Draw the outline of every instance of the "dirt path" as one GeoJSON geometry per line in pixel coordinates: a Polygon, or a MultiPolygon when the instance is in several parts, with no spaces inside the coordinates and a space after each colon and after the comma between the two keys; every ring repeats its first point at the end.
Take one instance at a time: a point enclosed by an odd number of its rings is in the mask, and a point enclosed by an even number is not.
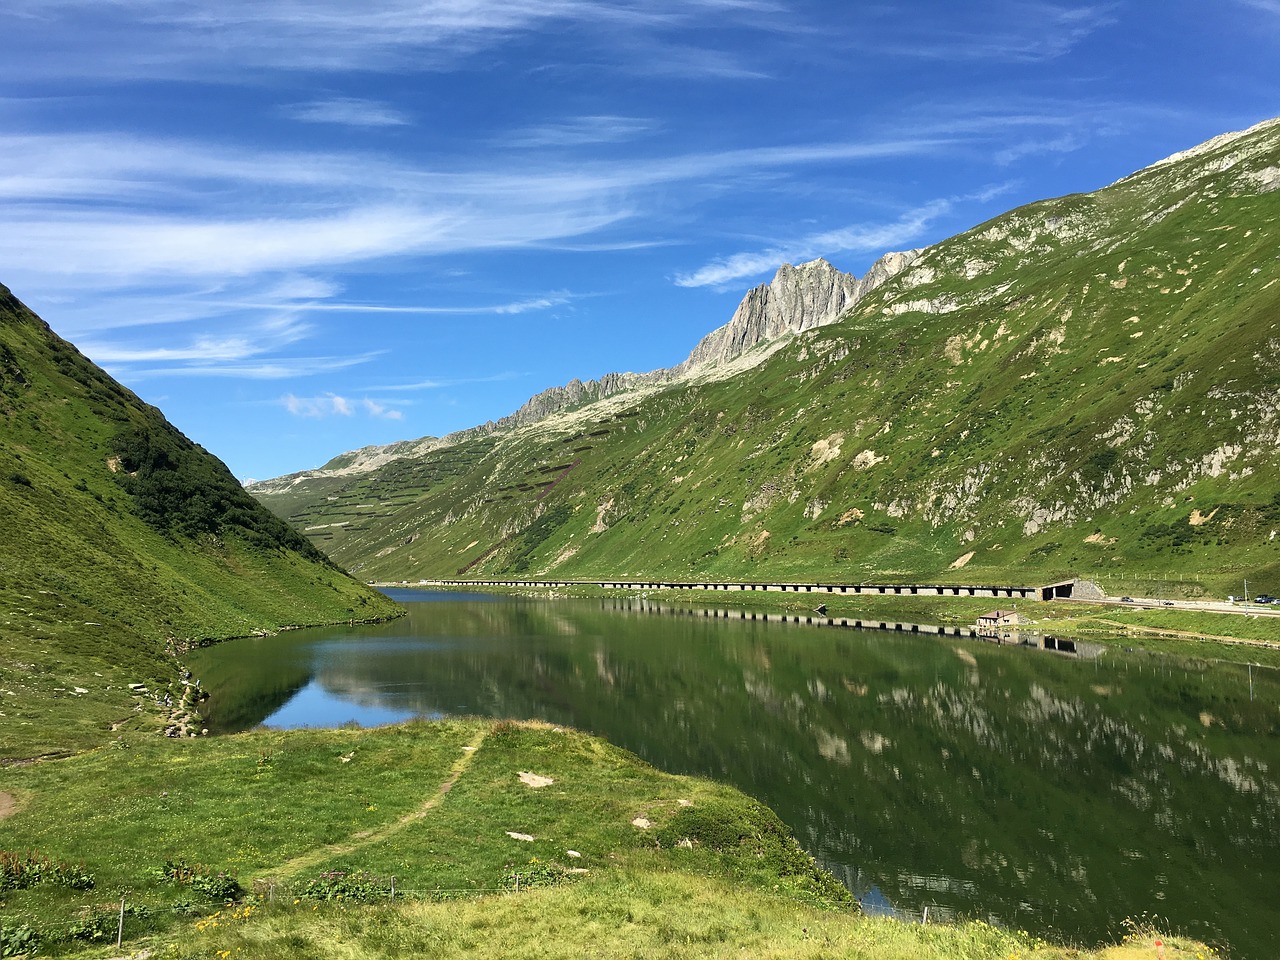
{"type": "Polygon", "coordinates": [[[424,818],[440,804],[470,766],[490,731],[486,726],[463,749],[462,756],[451,766],[447,778],[427,800],[415,809],[386,825],[377,829],[356,834],[346,841],[321,847],[261,872],[265,875],[279,878],[291,876],[319,865],[332,857],[346,855],[362,848],[388,839],[412,824],[424,818]]]}
{"type": "Polygon", "coordinates": [[[0,791],[0,820],[4,819],[16,812],[18,806],[16,797],[8,792],[0,791]]]}

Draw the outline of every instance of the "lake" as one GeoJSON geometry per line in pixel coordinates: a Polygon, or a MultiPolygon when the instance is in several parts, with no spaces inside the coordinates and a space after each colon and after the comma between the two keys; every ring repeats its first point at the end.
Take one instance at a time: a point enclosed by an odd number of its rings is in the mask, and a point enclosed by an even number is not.
{"type": "Polygon", "coordinates": [[[211,730],[390,723],[406,718],[463,715],[540,719],[596,733],[670,772],[702,775],[731,783],[773,807],[812,854],[844,881],[869,910],[935,918],[974,917],[1087,946],[1123,935],[1124,918],[1156,914],[1184,933],[1230,948],[1233,958],[1272,960],[1280,946],[1280,682],[1275,670],[1188,661],[1114,650],[1087,659],[957,638],[657,614],[627,600],[557,601],[401,590],[388,592],[408,607],[409,616],[389,624],[314,629],[230,642],[192,653],[188,663],[211,696],[202,707],[211,730]]]}

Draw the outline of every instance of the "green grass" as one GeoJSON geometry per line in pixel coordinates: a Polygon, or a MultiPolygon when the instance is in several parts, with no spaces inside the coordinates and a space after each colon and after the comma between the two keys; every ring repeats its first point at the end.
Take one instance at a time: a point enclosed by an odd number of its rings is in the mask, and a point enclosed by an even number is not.
{"type": "Polygon", "coordinates": [[[5,916],[46,932],[49,943],[75,923],[84,905],[118,903],[120,898],[150,914],[138,927],[164,937],[184,929],[183,910],[205,917],[220,905],[158,875],[167,863],[182,862],[200,873],[230,872],[245,889],[273,890],[276,900],[306,899],[306,883],[339,870],[395,879],[402,897],[465,896],[503,890],[534,861],[556,866],[550,878],[571,880],[579,868],[591,875],[672,870],[770,892],[826,909],[850,909],[849,893],[806,856],[772,813],[736,791],[704,781],[662,775],[625,752],[573,731],[506,722],[453,721],[382,729],[263,733],[181,741],[129,737],[94,752],[0,773],[0,788],[16,799],[17,812],[0,823],[0,851],[34,851],[51,860],[83,865],[97,882],[89,893],[46,884],[3,894],[5,916]],[[690,810],[713,819],[720,832],[703,840],[707,825],[690,820],[690,810]],[[554,781],[540,788],[525,785],[518,776],[527,770],[554,781]],[[641,816],[653,824],[645,830],[632,824],[641,816]],[[677,845],[687,834],[694,843],[688,850],[677,845]]]}
{"type": "Polygon", "coordinates": [[[832,956],[886,960],[1138,960],[1154,955],[1154,941],[1161,939],[1168,960],[1206,960],[1217,955],[1196,942],[1144,929],[1131,940],[1104,950],[1079,950],[1045,944],[1014,931],[1000,931],[979,921],[953,925],[909,925],[892,920],[862,918],[799,906],[787,898],[678,872],[644,870],[585,880],[568,887],[444,904],[421,903],[396,907],[280,907],[193,934],[186,943],[157,953],[162,958],[237,956],[307,960],[311,958],[455,957],[576,958],[774,958],[778,960],[823,960],[832,956]]]}
{"type": "Polygon", "coordinates": [[[360,475],[303,480],[279,495],[259,486],[258,496],[361,578],[386,580],[491,575],[997,583],[1042,583],[1075,576],[1111,583],[1164,581],[1170,597],[1226,596],[1248,579],[1257,589],[1280,593],[1280,471],[1275,394],[1280,385],[1280,288],[1269,265],[1280,242],[1280,193],[1245,189],[1241,174],[1280,163],[1280,135],[1274,126],[1230,146],[1235,165],[1222,169],[1214,153],[1153,169],[1097,192],[1031,204],[937,245],[836,323],[797,336],[758,366],[717,383],[678,383],[663,391],[561,413],[537,425],[476,436],[360,475]],[[927,301],[956,307],[925,312],[927,301]]]}
{"type": "Polygon", "coordinates": [[[193,644],[298,624],[381,618],[396,614],[396,606],[340,571],[300,536],[249,498],[221,463],[181,435],[161,415],[98,369],[0,287],[0,513],[0,753],[0,760],[60,753],[101,743],[115,730],[159,727],[169,721],[163,698],[176,702],[183,696],[175,653],[193,644]],[[141,696],[128,689],[135,683],[148,687],[141,696]]]}
{"type": "MultiPolygon", "coordinates": [[[[0,927],[35,933],[43,954],[112,955],[120,899],[127,903],[125,950],[175,958],[251,957],[534,956],[861,956],[919,958],[1067,957],[1076,953],[979,923],[924,927],[861,917],[845,889],[812,862],[770,811],[736,791],[703,780],[665,775],[598,739],[545,725],[459,720],[367,730],[265,732],[183,741],[135,737],[76,757],[0,771],[0,787],[17,807],[0,825],[0,851],[35,852],[52,860],[81,865],[96,881],[89,892],[48,883],[0,893],[0,927]],[[189,878],[230,873],[246,893],[231,905],[163,876],[177,862],[189,878]],[[348,895],[339,901],[308,893],[308,882],[346,872],[348,895]],[[535,773],[553,782],[537,788],[521,782],[520,773],[535,773]],[[394,876],[398,900],[387,899],[394,876]]],[[[1169,957],[1208,956],[1199,944],[1170,940],[1169,957]]],[[[1107,956],[1136,958],[1144,942],[1107,956]]]]}

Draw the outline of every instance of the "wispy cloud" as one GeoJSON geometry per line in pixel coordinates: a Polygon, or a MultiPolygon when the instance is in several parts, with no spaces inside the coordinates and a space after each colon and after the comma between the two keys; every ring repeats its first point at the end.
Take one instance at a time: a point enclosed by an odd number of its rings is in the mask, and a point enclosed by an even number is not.
{"type": "Polygon", "coordinates": [[[422,169],[363,154],[256,152],[203,144],[54,134],[0,139],[0,195],[10,200],[0,215],[0,259],[14,272],[119,288],[149,280],[230,278],[325,269],[408,255],[493,250],[578,240],[644,214],[644,191],[668,185],[724,179],[765,170],[789,171],[808,165],[926,154],[944,148],[953,138],[931,137],[801,144],[623,160],[553,163],[521,169],[500,158],[486,158],[492,166],[447,171],[422,169]],[[35,182],[25,174],[31,168],[44,171],[35,182]]]}
{"type": "Polygon", "coordinates": [[[183,378],[196,377],[239,378],[253,380],[281,380],[312,376],[344,370],[370,362],[383,354],[383,350],[342,356],[309,356],[275,358],[243,363],[195,363],[165,367],[133,367],[122,370],[115,365],[105,364],[110,370],[126,373],[131,380],[174,377],[183,378]]]}
{"type": "Polygon", "coordinates": [[[892,223],[873,225],[856,225],[815,234],[787,243],[752,252],[742,252],[712,261],[692,273],[677,275],[675,283],[683,287],[721,286],[774,269],[782,262],[798,263],[820,256],[844,252],[882,252],[909,245],[919,238],[933,220],[951,211],[953,204],[951,200],[939,200],[908,212],[892,223]]]}
{"type": "MultiPolygon", "coordinates": [[[[102,16],[97,0],[11,0],[0,20],[8,19],[10,33],[22,29],[71,38],[68,47],[95,47],[97,56],[57,58],[57,71],[85,76],[174,77],[201,72],[202,78],[235,79],[237,69],[360,70],[395,71],[410,65],[418,69],[445,66],[522,34],[571,25],[586,34],[632,38],[639,32],[683,31],[708,18],[764,29],[782,4],[760,0],[412,0],[371,0],[356,7],[342,0],[223,0],[213,5],[197,0],[139,0],[113,5],[111,17],[102,16]]],[[[23,60],[23,69],[42,69],[41,60],[23,60]]]]}
{"type": "Polygon", "coordinates": [[[1074,134],[1066,134],[1052,139],[1023,140],[995,152],[994,159],[998,165],[1007,166],[1027,156],[1042,154],[1063,154],[1079,150],[1083,145],[1082,140],[1074,134]]]}
{"type": "Polygon", "coordinates": [[[299,342],[309,334],[311,328],[292,314],[280,314],[257,320],[232,333],[218,335],[198,334],[187,342],[178,345],[156,346],[150,341],[140,344],[124,341],[106,341],[88,337],[80,341],[80,348],[97,362],[110,365],[167,363],[195,361],[203,365],[213,362],[240,361],[274,352],[299,342]]]}
{"type": "MultiPolygon", "coordinates": [[[[378,305],[347,302],[314,302],[295,305],[298,312],[327,312],[350,313],[453,316],[500,315],[514,315],[553,307],[569,303],[573,298],[566,293],[553,296],[528,299],[501,304],[444,306],[430,305],[378,305]]],[[[239,307],[252,308],[266,307],[270,305],[247,302],[228,304],[239,307]]]]}
{"type": "Polygon", "coordinates": [[[995,61],[1034,62],[1054,59],[1063,56],[1093,34],[1114,23],[1116,3],[1082,5],[1044,2],[1040,0],[1005,0],[1001,2],[978,5],[957,5],[934,8],[943,20],[905,22],[895,7],[880,25],[867,31],[864,42],[875,47],[878,53],[943,61],[995,61]]]}
{"type": "Polygon", "coordinates": [[[501,141],[503,145],[524,149],[546,147],[568,147],[625,142],[652,132],[658,126],[652,119],[620,116],[581,116],[516,130],[503,136],[501,141]]]}
{"type": "Polygon", "coordinates": [[[291,393],[281,397],[279,403],[292,415],[307,418],[321,418],[333,416],[351,417],[360,412],[372,418],[392,420],[403,420],[403,412],[368,398],[353,399],[333,393],[328,393],[318,396],[300,397],[291,393]]]}
{"type": "Polygon", "coordinates": [[[1237,2],[1273,15],[1280,16],[1280,0],[1237,0],[1237,2]]]}
{"type": "Polygon", "coordinates": [[[384,103],[356,98],[333,98],[285,106],[281,111],[287,117],[303,122],[331,124],[362,127],[381,127],[406,125],[411,122],[406,115],[384,103]]]}
{"type": "Polygon", "coordinates": [[[442,389],[469,384],[501,382],[519,379],[521,375],[511,372],[505,372],[484,377],[464,378],[433,378],[410,383],[382,385],[368,388],[370,392],[411,392],[442,389]]]}

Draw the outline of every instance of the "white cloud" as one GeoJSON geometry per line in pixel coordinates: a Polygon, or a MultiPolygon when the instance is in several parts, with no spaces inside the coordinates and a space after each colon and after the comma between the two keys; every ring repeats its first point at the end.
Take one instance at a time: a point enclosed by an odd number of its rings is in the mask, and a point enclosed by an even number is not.
{"type": "Polygon", "coordinates": [[[360,354],[339,356],[296,356],[250,360],[243,362],[189,362],[176,366],[133,366],[107,363],[103,365],[119,377],[135,382],[151,379],[205,377],[259,380],[284,380],[330,373],[365,364],[383,355],[384,351],[371,351],[360,354]]]}
{"type": "Polygon", "coordinates": [[[940,20],[922,18],[905,22],[895,7],[887,7],[888,25],[877,30],[875,24],[867,24],[864,42],[878,53],[943,61],[992,61],[1037,62],[1058,58],[1068,53],[1091,35],[1115,22],[1115,3],[1082,5],[1044,2],[1040,0],[1007,0],[997,3],[948,5],[940,20]]]}
{"type": "Polygon", "coordinates": [[[282,397],[279,402],[290,413],[296,416],[308,418],[322,418],[332,416],[352,417],[359,409],[370,417],[379,419],[398,420],[403,419],[403,413],[384,404],[365,398],[356,401],[334,393],[326,393],[320,396],[302,397],[289,393],[282,397]]]}
{"type": "Polygon", "coordinates": [[[374,401],[368,398],[362,398],[361,404],[366,412],[371,416],[377,418],[393,420],[403,420],[403,415],[402,411],[396,409],[390,408],[383,404],[374,401]]]}
{"type": "Polygon", "coordinates": [[[168,363],[192,361],[206,365],[212,362],[241,361],[280,350],[305,338],[312,328],[292,314],[279,314],[259,318],[253,322],[240,325],[240,330],[222,335],[198,334],[181,345],[155,346],[151,339],[143,347],[126,342],[96,339],[91,336],[79,340],[79,348],[98,363],[110,365],[168,363]]]}
{"type": "Polygon", "coordinates": [[[720,286],[774,269],[783,262],[797,263],[841,252],[886,252],[912,243],[919,238],[933,220],[951,211],[953,205],[951,200],[939,200],[906,213],[895,222],[876,225],[857,225],[814,234],[788,243],[775,245],[760,251],[738,253],[715,260],[689,274],[679,274],[674,282],[683,287],[720,286]]]}
{"type": "Polygon", "coordinates": [[[519,148],[564,147],[623,142],[637,138],[653,131],[657,125],[652,119],[618,116],[581,116],[512,131],[501,139],[501,144],[519,148]]]}
{"type": "MultiPolygon", "coordinates": [[[[790,171],[802,165],[915,155],[935,151],[953,141],[938,137],[786,145],[618,161],[548,163],[530,168],[526,155],[485,157],[488,166],[440,172],[359,154],[264,152],[204,144],[119,137],[56,134],[0,138],[0,194],[10,201],[0,212],[0,256],[11,276],[45,277],[33,287],[65,289],[69,283],[115,290],[144,282],[219,279],[305,272],[410,255],[470,252],[559,243],[585,237],[644,214],[648,191],[676,184],[696,184],[766,171],[790,171]],[[24,175],[29,167],[44,171],[38,179],[24,175]]],[[[512,305],[511,312],[552,304],[512,305]]]]}
{"type": "Polygon", "coordinates": [[[297,121],[363,127],[377,127],[407,125],[410,121],[406,115],[384,103],[356,98],[333,98],[290,105],[282,109],[283,114],[297,121]]]}
{"type": "Polygon", "coordinates": [[[1068,153],[1080,149],[1084,142],[1075,134],[1065,134],[1056,138],[1045,140],[1024,140],[997,151],[994,156],[996,163],[1002,166],[1007,166],[1027,156],[1049,153],[1068,153]]]}
{"type": "Polygon", "coordinates": [[[482,377],[464,378],[449,378],[429,379],[401,384],[387,384],[368,388],[372,392],[403,392],[441,389],[466,384],[501,382],[519,379],[520,375],[509,372],[482,377]]]}
{"type": "Polygon", "coordinates": [[[372,0],[355,6],[344,0],[220,0],[216,5],[197,0],[135,0],[111,5],[111,16],[102,15],[99,0],[9,0],[0,23],[11,36],[21,29],[47,37],[70,36],[59,56],[13,60],[9,69],[38,74],[56,64],[59,76],[176,77],[199,73],[202,79],[236,79],[243,68],[395,71],[410,66],[419,69],[445,66],[516,36],[547,29],[576,28],[584,35],[630,43],[639,32],[685,31],[708,18],[767,28],[782,4],[758,0],[372,0]],[[72,50],[94,48],[95,56],[71,56],[72,50]]]}
{"type": "MultiPolygon", "coordinates": [[[[348,302],[327,302],[298,304],[293,308],[300,312],[322,312],[453,316],[476,315],[511,315],[545,309],[569,303],[573,298],[565,292],[557,295],[510,302],[503,304],[443,306],[437,305],[379,305],[348,302]]],[[[241,307],[256,308],[268,305],[242,302],[229,305],[241,307]]]]}

